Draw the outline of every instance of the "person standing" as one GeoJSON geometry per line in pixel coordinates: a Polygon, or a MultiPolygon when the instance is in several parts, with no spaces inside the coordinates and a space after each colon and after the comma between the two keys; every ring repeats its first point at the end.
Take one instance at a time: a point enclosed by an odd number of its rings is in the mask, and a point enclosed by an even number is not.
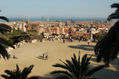
{"type": "Polygon", "coordinates": [[[48,52],[46,52],[45,57],[45,59],[48,59],[48,52]]]}
{"type": "Polygon", "coordinates": [[[63,43],[65,43],[65,39],[63,39],[63,43]]]}
{"type": "Polygon", "coordinates": [[[45,56],[45,53],[43,53],[43,60],[45,56]]]}
{"type": "Polygon", "coordinates": [[[89,40],[88,40],[88,44],[89,46],[91,41],[89,40]]]}

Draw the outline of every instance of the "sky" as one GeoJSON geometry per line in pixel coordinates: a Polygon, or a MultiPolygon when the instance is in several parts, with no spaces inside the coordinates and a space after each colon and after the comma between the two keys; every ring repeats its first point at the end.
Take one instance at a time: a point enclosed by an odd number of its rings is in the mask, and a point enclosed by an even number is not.
{"type": "Polygon", "coordinates": [[[0,10],[1,10],[0,14],[1,16],[12,17],[43,17],[41,16],[46,17],[74,17],[91,18],[107,18],[109,14],[114,13],[112,12],[116,11],[109,6],[114,3],[119,3],[119,0],[0,0],[0,10]]]}

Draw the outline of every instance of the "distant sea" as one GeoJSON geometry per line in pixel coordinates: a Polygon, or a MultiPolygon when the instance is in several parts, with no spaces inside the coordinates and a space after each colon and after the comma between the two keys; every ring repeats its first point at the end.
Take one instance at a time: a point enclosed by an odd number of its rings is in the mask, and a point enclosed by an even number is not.
{"type": "MultiPolygon", "coordinates": [[[[73,18],[59,17],[48,17],[50,18],[42,17],[37,17],[33,18],[29,18],[30,21],[71,21],[69,20],[74,21],[92,21],[90,20],[95,21],[106,21],[106,18],[73,18]]],[[[16,17],[12,17],[14,18],[9,18],[10,21],[17,21],[26,20],[24,21],[28,20],[28,18],[24,18],[16,17]]]]}

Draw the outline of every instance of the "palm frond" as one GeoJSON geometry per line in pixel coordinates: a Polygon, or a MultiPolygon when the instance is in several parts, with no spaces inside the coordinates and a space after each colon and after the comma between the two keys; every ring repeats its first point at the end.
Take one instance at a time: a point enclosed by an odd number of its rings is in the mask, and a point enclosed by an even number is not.
{"type": "Polygon", "coordinates": [[[78,59],[78,64],[80,64],[80,52],[79,50],[78,59]]]}
{"type": "Polygon", "coordinates": [[[70,78],[69,77],[65,75],[60,75],[62,76],[58,76],[54,79],[72,79],[70,78]]]}
{"type": "Polygon", "coordinates": [[[31,76],[33,77],[29,77],[28,79],[39,79],[39,76],[31,76]]]}
{"type": "Polygon", "coordinates": [[[13,44],[17,43],[23,40],[22,36],[14,36],[10,38],[13,42],[13,44]]]}
{"type": "Polygon", "coordinates": [[[2,19],[8,22],[9,22],[9,19],[7,17],[1,16],[0,15],[0,19],[2,19]]]}
{"type": "Polygon", "coordinates": [[[16,64],[16,70],[20,71],[18,64],[16,64]]]}
{"type": "Polygon", "coordinates": [[[8,59],[9,57],[9,55],[7,51],[4,46],[0,45],[0,53],[3,57],[4,59],[8,59]]]}
{"type": "Polygon", "coordinates": [[[119,19],[119,13],[114,13],[110,15],[109,15],[107,19],[107,20],[111,21],[109,20],[115,19],[119,19]]]}
{"type": "Polygon", "coordinates": [[[73,54],[73,59],[76,59],[77,61],[77,58],[75,54],[73,54]]]}
{"type": "Polygon", "coordinates": [[[13,71],[9,70],[5,70],[5,73],[9,75],[13,75],[13,71]]]}
{"type": "Polygon", "coordinates": [[[119,8],[119,3],[115,3],[111,5],[111,8],[119,8]]]}
{"type": "Polygon", "coordinates": [[[60,67],[58,68],[69,69],[67,67],[61,64],[56,64],[51,66],[56,67],[60,67]]]}
{"type": "Polygon", "coordinates": [[[72,58],[71,56],[72,62],[72,64],[76,66],[78,65],[77,58],[75,54],[74,53],[72,58]]]}
{"type": "Polygon", "coordinates": [[[87,54],[85,54],[82,59],[81,65],[84,65],[87,59],[87,54]]]}
{"type": "Polygon", "coordinates": [[[25,67],[21,73],[21,71],[18,65],[16,65],[16,69],[12,71],[10,70],[5,70],[5,73],[8,75],[2,75],[3,78],[12,79],[27,79],[28,74],[30,73],[33,67],[33,65],[28,66],[30,67],[25,67]]]}
{"type": "Polygon", "coordinates": [[[1,77],[5,78],[3,79],[8,79],[8,76],[6,75],[1,75],[1,77]]]}
{"type": "Polygon", "coordinates": [[[88,65],[89,63],[90,65],[89,59],[90,61],[91,57],[87,57],[87,54],[85,54],[82,59],[81,66],[85,66],[84,67],[88,65]]]}
{"type": "MultiPolygon", "coordinates": [[[[71,73],[70,66],[69,64],[64,62],[60,59],[61,62],[65,65],[66,69],[70,71],[71,73]]],[[[65,61],[68,62],[68,60],[65,61]]]]}
{"type": "Polygon", "coordinates": [[[0,24],[0,33],[5,34],[7,32],[11,32],[11,27],[8,25],[4,24],[0,24]]]}
{"type": "Polygon", "coordinates": [[[87,54],[85,54],[82,59],[81,64],[81,75],[80,73],[81,77],[82,78],[87,72],[89,67],[87,66],[90,64],[89,61],[91,58],[89,58],[88,59],[87,54]]]}
{"type": "Polygon", "coordinates": [[[16,70],[13,72],[19,75],[21,74],[21,71],[17,63],[16,66],[16,70]]]}
{"type": "Polygon", "coordinates": [[[119,19],[119,3],[115,3],[111,5],[111,8],[117,8],[117,10],[115,12],[108,16],[107,20],[109,20],[109,21],[113,19],[119,19]]]}
{"type": "Polygon", "coordinates": [[[34,65],[30,65],[30,66],[23,69],[22,73],[23,77],[27,77],[28,74],[31,73],[32,68],[33,70],[34,65]]]}
{"type": "Polygon", "coordinates": [[[71,57],[72,61],[72,74],[73,72],[75,76],[78,77],[79,77],[80,72],[81,68],[80,63],[80,55],[79,55],[78,59],[74,53],[73,57],[71,57]]]}
{"type": "Polygon", "coordinates": [[[6,40],[2,38],[0,38],[0,44],[2,44],[7,46],[11,46],[12,48],[16,48],[12,45],[6,40]]]}
{"type": "Polygon", "coordinates": [[[72,78],[72,76],[69,72],[65,71],[64,71],[58,70],[60,71],[54,71],[49,74],[56,74],[61,75],[65,75],[71,78],[72,78]]]}
{"type": "Polygon", "coordinates": [[[72,73],[74,73],[75,69],[74,70],[74,66],[72,62],[68,60],[66,60],[66,61],[69,66],[69,68],[67,70],[72,73]]]}
{"type": "Polygon", "coordinates": [[[105,67],[105,65],[101,65],[99,66],[92,68],[94,69],[88,70],[88,71],[86,75],[84,76],[88,77],[91,76],[91,75],[105,67]]]}

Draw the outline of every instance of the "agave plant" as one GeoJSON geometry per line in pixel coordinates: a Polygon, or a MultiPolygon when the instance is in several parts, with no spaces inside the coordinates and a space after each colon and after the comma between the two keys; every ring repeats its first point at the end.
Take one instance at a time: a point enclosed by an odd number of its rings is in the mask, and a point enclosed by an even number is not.
{"type": "MultiPolygon", "coordinates": [[[[3,57],[5,60],[7,58],[8,60],[9,56],[9,55],[5,47],[6,46],[10,46],[14,48],[14,46],[13,46],[5,39],[1,37],[0,38],[0,53],[3,57]]],[[[5,24],[0,24],[0,33],[2,33],[4,35],[5,32],[10,32],[11,30],[10,26],[9,26],[5,24]]],[[[8,22],[9,21],[6,17],[2,16],[0,16],[0,19],[2,19],[8,22]]]]}
{"type": "Polygon", "coordinates": [[[13,71],[12,70],[5,70],[5,72],[6,74],[3,75],[1,75],[4,79],[27,79],[29,74],[30,74],[33,67],[35,66],[31,65],[29,67],[25,67],[22,71],[20,69],[18,65],[16,65],[16,70],[13,70],[13,71]],[[7,75],[6,75],[7,74],[7,75]]]}
{"type": "MultiPolygon", "coordinates": [[[[104,67],[104,65],[102,65],[92,68],[89,67],[90,63],[89,60],[90,62],[91,56],[87,56],[87,54],[86,54],[82,57],[82,61],[80,61],[80,53],[78,57],[78,59],[74,53],[72,58],[71,56],[71,61],[69,60],[64,61],[66,62],[60,61],[64,64],[56,64],[52,66],[54,67],[58,67],[63,69],[65,70],[59,70],[53,71],[50,73],[56,75],[56,79],[92,79],[91,77],[94,73],[98,71],[104,67]]],[[[96,78],[92,78],[94,79],[96,78]]]]}
{"type": "MultiPolygon", "coordinates": [[[[108,35],[106,35],[96,44],[95,49],[95,51],[94,49],[96,56],[97,54],[97,60],[99,63],[102,59],[104,61],[107,66],[109,66],[109,62],[115,60],[113,59],[117,58],[119,49],[119,20],[114,24],[113,28],[112,26],[111,28],[107,34],[108,35]]],[[[115,3],[116,4],[112,4],[111,7],[113,8],[117,8],[117,10],[113,13],[110,15],[109,14],[108,20],[117,19],[119,19],[119,4],[115,3]]]]}

